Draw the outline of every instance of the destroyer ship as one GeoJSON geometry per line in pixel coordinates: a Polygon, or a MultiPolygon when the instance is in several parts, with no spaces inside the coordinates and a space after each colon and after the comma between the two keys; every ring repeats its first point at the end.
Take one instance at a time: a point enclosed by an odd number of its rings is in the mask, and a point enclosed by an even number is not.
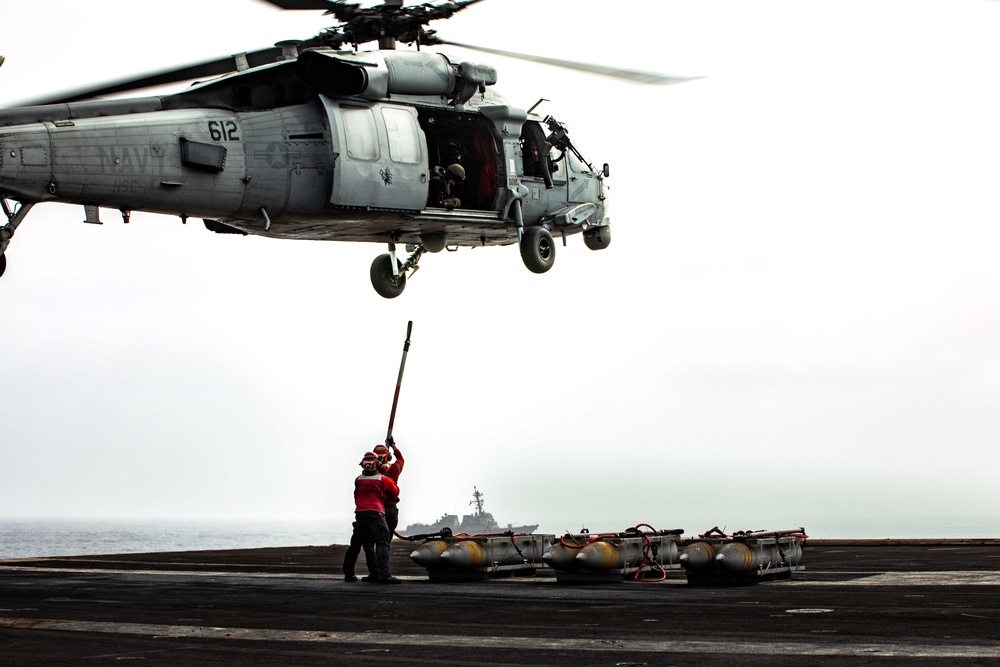
{"type": "Polygon", "coordinates": [[[483,494],[474,486],[473,500],[468,504],[475,506],[475,510],[473,514],[460,517],[456,514],[444,514],[438,521],[429,524],[421,523],[410,524],[405,530],[406,535],[435,534],[446,528],[451,530],[452,534],[474,534],[512,532],[516,534],[530,534],[537,529],[538,525],[523,525],[515,526],[511,524],[504,526],[498,524],[491,513],[484,510],[483,494]]]}

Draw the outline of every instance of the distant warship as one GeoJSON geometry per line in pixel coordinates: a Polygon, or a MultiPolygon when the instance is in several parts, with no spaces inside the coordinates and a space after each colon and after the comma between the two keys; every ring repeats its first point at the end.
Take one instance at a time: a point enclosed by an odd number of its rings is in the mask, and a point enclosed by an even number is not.
{"type": "Polygon", "coordinates": [[[538,528],[538,524],[516,526],[509,524],[502,526],[498,524],[491,513],[484,511],[483,506],[483,494],[474,486],[473,500],[469,504],[475,506],[475,514],[465,515],[461,521],[459,515],[453,514],[444,514],[438,521],[429,524],[419,523],[410,524],[405,530],[405,535],[432,534],[437,533],[447,527],[455,534],[463,533],[472,534],[512,532],[518,534],[529,534],[538,528]]]}

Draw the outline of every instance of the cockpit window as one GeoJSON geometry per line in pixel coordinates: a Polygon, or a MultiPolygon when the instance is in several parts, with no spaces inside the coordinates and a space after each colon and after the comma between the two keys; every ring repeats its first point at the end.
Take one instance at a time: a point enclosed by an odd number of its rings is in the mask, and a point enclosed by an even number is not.
{"type": "Polygon", "coordinates": [[[583,174],[590,173],[588,167],[581,162],[572,151],[567,151],[567,159],[569,162],[570,168],[573,172],[583,174]]]}

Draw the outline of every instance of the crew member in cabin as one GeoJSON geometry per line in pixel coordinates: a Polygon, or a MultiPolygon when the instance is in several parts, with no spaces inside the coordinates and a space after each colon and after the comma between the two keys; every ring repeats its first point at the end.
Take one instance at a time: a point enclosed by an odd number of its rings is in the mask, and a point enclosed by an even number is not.
{"type": "Polygon", "coordinates": [[[444,169],[439,166],[434,166],[430,179],[428,204],[432,206],[453,209],[461,206],[461,199],[457,196],[464,184],[466,176],[466,171],[462,165],[455,163],[444,169]]]}

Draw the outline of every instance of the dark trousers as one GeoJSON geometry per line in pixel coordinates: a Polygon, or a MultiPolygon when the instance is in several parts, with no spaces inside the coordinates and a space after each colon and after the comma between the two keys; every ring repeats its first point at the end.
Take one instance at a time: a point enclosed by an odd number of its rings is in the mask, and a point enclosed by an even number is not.
{"type": "MultiPolygon", "coordinates": [[[[374,511],[364,511],[355,513],[354,532],[351,540],[353,544],[357,539],[366,551],[371,547],[374,552],[375,569],[369,572],[380,578],[386,578],[390,576],[389,565],[389,547],[390,535],[384,514],[374,511]]],[[[345,575],[353,574],[354,562],[349,563],[347,558],[345,554],[344,571],[345,575]]],[[[358,558],[355,552],[354,561],[358,558]]]]}
{"type": "Polygon", "coordinates": [[[398,505],[387,503],[385,505],[385,515],[390,535],[390,541],[398,525],[398,520],[399,514],[398,509],[398,505]]]}
{"type": "Polygon", "coordinates": [[[376,559],[374,545],[372,542],[364,543],[364,536],[357,526],[357,521],[352,524],[354,528],[350,541],[349,546],[345,554],[343,569],[344,575],[354,575],[356,562],[363,548],[366,561],[365,562],[369,575],[376,575],[376,559]]]}

